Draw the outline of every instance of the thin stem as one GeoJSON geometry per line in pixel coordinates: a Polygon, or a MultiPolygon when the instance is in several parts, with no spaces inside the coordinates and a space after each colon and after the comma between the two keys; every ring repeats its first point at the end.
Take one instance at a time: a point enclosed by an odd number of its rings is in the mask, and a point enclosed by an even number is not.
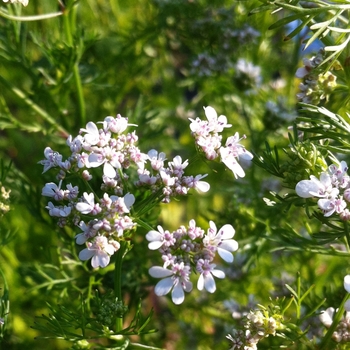
{"type": "MultiPolygon", "coordinates": [[[[79,62],[78,58],[74,65],[73,70],[73,77],[75,85],[77,97],[78,106],[79,114],[79,125],[85,125],[86,121],[86,114],[85,103],[80,75],[79,70],[79,62]]],[[[76,11],[74,7],[71,10],[67,10],[63,13],[63,17],[64,29],[67,43],[70,47],[74,47],[73,32],[75,29],[75,23],[76,11]]]]}
{"type": "Polygon", "coordinates": [[[344,314],[344,308],[345,302],[348,300],[349,294],[348,292],[343,299],[340,306],[333,319],[332,325],[331,325],[321,343],[319,349],[321,350],[325,349],[323,350],[329,349],[329,345],[328,344],[335,330],[344,314]]]}
{"type": "Polygon", "coordinates": [[[1,83],[11,91],[18,97],[29,107],[38,114],[46,121],[52,126],[59,131],[65,136],[69,135],[67,131],[64,128],[57,124],[57,121],[52,118],[48,113],[36,104],[29,98],[28,98],[24,92],[14,86],[5,79],[0,75],[0,83],[1,83]]]}
{"type": "MultiPolygon", "coordinates": [[[[122,301],[122,290],[121,286],[122,282],[122,263],[123,257],[127,249],[127,242],[120,242],[120,247],[116,254],[115,268],[114,275],[114,287],[115,297],[119,300],[117,301],[122,301]]],[[[117,333],[123,329],[123,318],[121,318],[117,317],[116,322],[116,333],[117,333]]]]}
{"type": "Polygon", "coordinates": [[[49,19],[57,17],[63,15],[63,13],[62,12],[58,12],[40,15],[32,16],[16,16],[10,15],[0,10],[0,17],[3,17],[7,19],[18,21],[24,21],[22,22],[29,21],[33,21],[49,19]]]}

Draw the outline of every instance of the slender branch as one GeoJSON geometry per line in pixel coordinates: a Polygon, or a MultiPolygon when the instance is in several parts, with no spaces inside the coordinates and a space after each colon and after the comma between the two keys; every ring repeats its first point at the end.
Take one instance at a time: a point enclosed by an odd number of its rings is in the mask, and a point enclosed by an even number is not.
{"type": "Polygon", "coordinates": [[[25,22],[28,21],[35,21],[49,19],[57,17],[63,15],[63,12],[58,12],[40,15],[32,16],[16,16],[10,15],[0,10],[0,17],[1,17],[12,20],[25,22]]]}

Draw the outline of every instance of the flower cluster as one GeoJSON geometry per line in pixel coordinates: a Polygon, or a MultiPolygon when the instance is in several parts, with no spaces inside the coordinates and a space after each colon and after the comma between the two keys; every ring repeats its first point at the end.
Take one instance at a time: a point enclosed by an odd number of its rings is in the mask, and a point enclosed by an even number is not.
{"type": "Polygon", "coordinates": [[[9,206],[10,199],[9,201],[11,190],[6,190],[6,189],[3,185],[2,187],[0,182],[0,217],[7,213],[10,209],[10,204],[9,206]]]}
{"type": "MultiPolygon", "coordinates": [[[[345,306],[345,313],[333,332],[332,337],[333,340],[338,343],[345,343],[350,342],[350,300],[348,299],[345,303],[344,308],[345,306]]],[[[319,318],[322,323],[326,328],[330,328],[333,322],[333,318],[336,311],[333,307],[329,307],[324,311],[320,314],[319,318]]],[[[350,294],[350,275],[346,275],[344,278],[344,289],[350,294]]]]}
{"type": "Polygon", "coordinates": [[[6,2],[15,3],[19,3],[23,5],[23,6],[27,6],[29,1],[30,0],[3,0],[3,2],[8,3],[6,2]]]}
{"type": "Polygon", "coordinates": [[[329,71],[325,73],[320,72],[319,68],[318,68],[324,59],[324,50],[321,49],[318,54],[310,59],[305,58],[303,59],[304,67],[298,68],[296,75],[297,78],[303,79],[303,82],[299,84],[299,88],[300,92],[297,94],[297,98],[300,102],[316,104],[317,105],[321,100],[326,99],[336,86],[336,76],[329,71]]]}
{"type": "Polygon", "coordinates": [[[199,118],[194,119],[188,118],[191,122],[190,127],[197,146],[203,151],[207,159],[212,160],[216,159],[220,155],[222,161],[233,173],[236,178],[240,177],[241,178],[245,176],[245,172],[237,160],[241,159],[250,161],[253,157],[251,153],[245,149],[245,147],[239,143],[245,136],[245,135],[240,139],[237,131],[234,135],[227,138],[225,146],[221,145],[222,137],[221,133],[225,128],[229,128],[233,125],[227,123],[227,118],[223,114],[218,117],[217,113],[213,107],[208,106],[204,108],[207,121],[204,121],[199,118]]]}
{"type": "Polygon", "coordinates": [[[328,217],[335,213],[339,215],[342,220],[350,220],[350,212],[347,206],[350,201],[350,179],[347,173],[348,167],[346,162],[342,161],[339,166],[335,164],[330,165],[326,172],[322,172],[319,179],[311,174],[310,180],[303,180],[297,183],[295,190],[298,195],[303,198],[312,198],[314,197],[319,198],[317,203],[319,208],[321,209],[325,217],[328,217]]]}
{"type": "Polygon", "coordinates": [[[183,162],[179,155],[165,166],[166,154],[151,150],[148,154],[142,153],[136,145],[138,138],[135,131],[128,133],[124,132],[130,124],[127,119],[118,114],[116,118],[110,116],[105,118],[103,122],[99,122],[100,128],[93,122],[87,123],[86,128],[80,130],[79,135],[74,138],[69,136],[66,143],[70,150],[70,156],[66,159],[59,153],[48,147],[44,150],[45,159],[39,162],[44,166],[44,173],[52,168],[58,168],[57,183],[51,182],[47,183],[42,190],[42,195],[53,199],[46,205],[50,215],[58,218],[59,226],[71,225],[79,227],[81,231],[75,237],[77,245],[85,244],[88,246],[79,253],[80,260],[91,260],[92,267],[105,267],[110,263],[110,258],[120,247],[120,242],[127,238],[136,227],[130,212],[136,200],[134,195],[128,192],[131,186],[144,188],[153,195],[155,204],[161,201],[169,202],[171,196],[185,195],[193,188],[201,192],[209,191],[209,184],[200,180],[207,175],[184,176],[184,170],[188,164],[187,160],[183,162]],[[71,182],[63,186],[63,182],[69,178],[71,182]],[[129,174],[130,169],[135,169],[134,173],[129,174]]]}
{"type": "Polygon", "coordinates": [[[258,349],[257,345],[259,341],[271,335],[275,336],[277,330],[280,330],[284,328],[282,322],[284,317],[281,315],[277,306],[272,310],[267,310],[262,305],[260,310],[255,310],[246,315],[246,321],[244,325],[245,330],[234,330],[233,335],[229,334],[227,337],[231,343],[230,350],[253,350],[258,349]]]}
{"type": "Polygon", "coordinates": [[[162,256],[163,266],[154,266],[150,268],[149,272],[152,277],[159,278],[163,278],[157,284],[155,288],[155,293],[159,296],[167,295],[172,290],[172,299],[175,304],[181,304],[184,300],[185,295],[183,291],[190,292],[192,289],[192,283],[190,280],[190,274],[194,270],[200,274],[198,279],[197,286],[198,290],[202,291],[204,289],[211,293],[215,293],[216,287],[214,276],[221,279],[225,277],[225,273],[217,269],[213,261],[217,252],[221,258],[227,262],[233,262],[233,257],[232,253],[238,249],[238,243],[232,239],[235,233],[234,228],[230,225],[225,225],[218,231],[214,222],[210,221],[207,232],[197,226],[195,220],[190,220],[188,227],[182,226],[175,231],[171,232],[158,225],[158,231],[152,230],[147,233],[146,238],[149,242],[149,249],[154,250],[159,250],[162,256]]]}

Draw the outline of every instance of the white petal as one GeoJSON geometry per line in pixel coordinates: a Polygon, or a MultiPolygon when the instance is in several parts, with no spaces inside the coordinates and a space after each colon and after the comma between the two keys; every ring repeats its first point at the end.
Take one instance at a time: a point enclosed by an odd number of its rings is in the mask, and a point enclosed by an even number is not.
{"type": "Polygon", "coordinates": [[[221,279],[225,278],[225,273],[223,271],[219,270],[212,270],[211,273],[216,277],[221,279]]]}
{"type": "Polygon", "coordinates": [[[200,275],[197,282],[197,289],[201,291],[203,290],[204,286],[204,279],[203,274],[200,274],[200,275]]]}
{"type": "Polygon", "coordinates": [[[149,231],[146,235],[146,239],[149,241],[159,241],[161,239],[161,235],[158,231],[153,230],[149,231]]]}
{"type": "Polygon", "coordinates": [[[174,288],[172,292],[172,301],[177,305],[181,304],[184,300],[185,296],[184,291],[181,285],[181,283],[178,283],[174,288]]]}
{"type": "Polygon", "coordinates": [[[161,296],[165,295],[170,292],[170,291],[173,286],[174,281],[173,280],[171,277],[168,277],[158,282],[155,288],[155,291],[156,295],[161,296]]]}
{"type": "Polygon", "coordinates": [[[344,309],[348,312],[350,312],[350,299],[349,299],[345,302],[344,307],[344,309]]]}
{"type": "Polygon", "coordinates": [[[95,168],[93,167],[98,167],[104,163],[104,160],[102,155],[94,153],[93,153],[89,155],[88,160],[89,166],[95,168]]]}
{"type": "Polygon", "coordinates": [[[225,224],[219,231],[220,235],[221,233],[221,238],[224,239],[228,239],[233,237],[235,233],[235,230],[232,225],[228,224],[225,224]]]}
{"type": "Polygon", "coordinates": [[[103,268],[107,266],[109,264],[110,260],[110,259],[109,255],[103,252],[98,253],[100,254],[96,254],[92,257],[91,264],[93,268],[95,268],[99,267],[99,266],[103,268]]]}
{"type": "Polygon", "coordinates": [[[95,253],[95,251],[94,250],[90,250],[86,248],[81,251],[80,251],[79,255],[79,259],[84,261],[85,260],[89,260],[95,253]]]}
{"type": "Polygon", "coordinates": [[[334,308],[331,307],[321,313],[319,317],[320,320],[327,328],[331,326],[333,322],[334,308]]]}
{"type": "Polygon", "coordinates": [[[238,248],[238,242],[234,240],[224,240],[219,247],[220,248],[224,250],[226,250],[232,252],[237,250],[238,248]]]}
{"type": "Polygon", "coordinates": [[[104,175],[108,177],[114,179],[116,175],[116,171],[113,166],[109,163],[105,162],[103,170],[104,175]]]}
{"type": "Polygon", "coordinates": [[[346,275],[344,278],[344,287],[347,292],[350,293],[350,275],[346,275]]]}
{"type": "Polygon", "coordinates": [[[172,271],[159,266],[154,266],[149,269],[149,273],[152,277],[159,278],[167,277],[173,275],[173,273],[172,271]]]}
{"type": "Polygon", "coordinates": [[[298,182],[295,189],[297,195],[303,198],[309,198],[313,197],[313,195],[309,193],[312,192],[317,193],[319,189],[319,187],[314,181],[308,180],[303,180],[299,182],[298,182]]]}
{"type": "Polygon", "coordinates": [[[206,290],[210,293],[214,293],[216,289],[216,286],[215,281],[212,275],[213,274],[209,274],[204,277],[204,285],[206,290]]]}
{"type": "Polygon", "coordinates": [[[86,242],[88,238],[84,233],[79,233],[81,234],[78,234],[75,236],[76,240],[76,244],[79,244],[80,245],[85,243],[86,242]]]}
{"type": "Polygon", "coordinates": [[[135,200],[135,198],[133,194],[127,193],[124,197],[124,202],[128,209],[130,209],[130,207],[134,204],[135,200]]]}
{"type": "Polygon", "coordinates": [[[196,188],[196,190],[203,193],[208,192],[210,188],[210,184],[206,182],[202,181],[198,181],[195,188],[196,188]]]}
{"type": "Polygon", "coordinates": [[[229,263],[232,263],[233,261],[233,256],[229,251],[219,248],[218,249],[218,253],[221,258],[225,261],[229,263]]]}
{"type": "Polygon", "coordinates": [[[91,212],[93,208],[92,208],[90,204],[81,202],[80,202],[76,204],[76,209],[83,214],[87,214],[91,212]]]}
{"type": "Polygon", "coordinates": [[[217,117],[217,113],[213,107],[209,106],[205,107],[203,107],[205,111],[205,114],[207,118],[209,121],[215,119],[216,121],[217,117]]]}
{"type": "Polygon", "coordinates": [[[163,244],[165,242],[159,241],[153,241],[148,244],[148,248],[151,250],[156,250],[160,248],[163,244]]]}

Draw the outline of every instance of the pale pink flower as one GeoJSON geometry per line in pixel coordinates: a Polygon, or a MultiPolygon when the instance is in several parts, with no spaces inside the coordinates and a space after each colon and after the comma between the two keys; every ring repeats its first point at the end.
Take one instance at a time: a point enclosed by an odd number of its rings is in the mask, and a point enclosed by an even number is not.
{"type": "Polygon", "coordinates": [[[185,265],[182,261],[181,263],[175,263],[170,266],[171,270],[158,266],[151,267],[149,270],[149,274],[153,277],[158,278],[164,278],[158,282],[155,288],[155,293],[159,296],[163,296],[167,294],[172,290],[172,300],[176,305],[181,304],[184,300],[184,291],[189,292],[192,290],[192,284],[189,280],[189,277],[191,270],[190,266],[185,265]]]}
{"type": "Polygon", "coordinates": [[[215,281],[213,277],[214,276],[221,279],[225,278],[225,274],[223,271],[215,269],[216,265],[215,264],[211,264],[209,260],[199,259],[196,266],[196,269],[200,274],[197,284],[197,288],[201,291],[204,287],[209,293],[214,293],[216,289],[216,286],[215,281]]]}
{"type": "Polygon", "coordinates": [[[109,264],[110,260],[110,256],[112,255],[119,249],[120,245],[117,241],[109,242],[105,236],[97,236],[92,243],[89,242],[87,243],[88,247],[82,250],[79,254],[79,258],[84,261],[85,260],[89,260],[91,257],[91,264],[93,268],[101,267],[104,268],[109,264]]]}

